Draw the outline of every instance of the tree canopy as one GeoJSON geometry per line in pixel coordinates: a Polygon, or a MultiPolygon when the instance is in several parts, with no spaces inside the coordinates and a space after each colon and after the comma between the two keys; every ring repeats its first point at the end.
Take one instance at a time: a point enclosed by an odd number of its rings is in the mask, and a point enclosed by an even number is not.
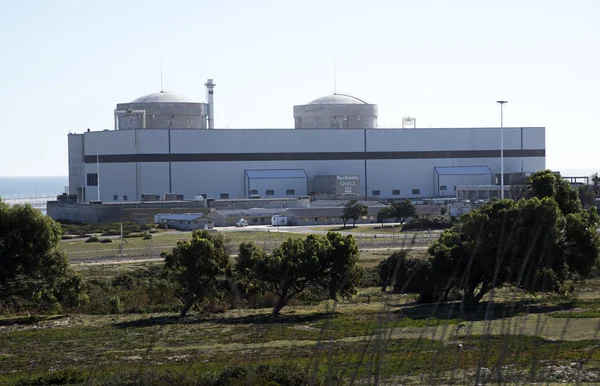
{"type": "Polygon", "coordinates": [[[361,203],[356,200],[351,200],[346,203],[343,209],[342,220],[345,227],[348,220],[353,220],[353,226],[355,226],[355,222],[359,218],[368,214],[368,210],[367,206],[361,203]]]}
{"type": "Polygon", "coordinates": [[[267,253],[252,242],[241,242],[235,270],[240,279],[250,285],[257,286],[260,290],[274,294],[278,299],[272,311],[272,316],[277,316],[281,310],[293,298],[304,292],[322,293],[324,297],[336,300],[338,295],[347,298],[356,294],[356,289],[362,277],[363,270],[358,263],[358,248],[352,235],[343,236],[335,232],[329,232],[326,236],[318,235],[309,235],[302,239],[291,238],[285,241],[271,253],[267,253]]]}
{"type": "Polygon", "coordinates": [[[463,293],[463,300],[467,303],[477,303],[487,293],[498,286],[509,284],[527,290],[560,290],[563,283],[569,279],[586,276],[598,262],[600,250],[600,241],[596,231],[599,221],[596,209],[583,210],[576,191],[558,175],[547,170],[533,175],[529,180],[531,198],[517,201],[505,200],[493,201],[461,217],[458,223],[450,229],[443,232],[439,239],[430,246],[429,250],[431,266],[432,284],[441,298],[445,298],[450,290],[457,289],[463,293]]]}
{"type": "Polygon", "coordinates": [[[61,227],[55,222],[40,211],[29,205],[16,205],[11,207],[0,201],[0,297],[5,303],[13,301],[20,303],[17,299],[32,301],[34,305],[48,311],[59,311],[63,306],[72,307],[85,303],[87,299],[81,278],[70,268],[67,257],[59,245],[62,233],[61,227]]]}
{"type": "Polygon", "coordinates": [[[223,235],[205,230],[198,230],[193,232],[191,241],[179,241],[170,253],[163,252],[162,256],[165,260],[165,266],[179,286],[178,295],[183,303],[180,317],[185,317],[192,306],[203,301],[208,300],[218,295],[218,278],[225,274],[229,265],[228,254],[226,250],[223,235]]]}
{"type": "Polygon", "coordinates": [[[395,209],[391,206],[387,206],[382,208],[377,212],[378,221],[381,221],[383,228],[383,223],[386,219],[395,218],[396,218],[396,213],[395,209]]]}
{"type": "Polygon", "coordinates": [[[405,201],[396,202],[392,203],[392,207],[394,212],[394,217],[396,221],[402,224],[409,218],[416,217],[418,213],[415,205],[409,200],[403,200],[405,201]]]}

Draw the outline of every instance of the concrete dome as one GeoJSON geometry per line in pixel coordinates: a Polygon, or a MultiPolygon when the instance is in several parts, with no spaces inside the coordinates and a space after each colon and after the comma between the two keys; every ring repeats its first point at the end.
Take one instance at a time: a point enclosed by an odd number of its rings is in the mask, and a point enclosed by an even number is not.
{"type": "Polygon", "coordinates": [[[308,103],[307,105],[314,105],[335,104],[367,104],[367,102],[353,96],[342,94],[334,94],[332,95],[324,96],[316,99],[308,103]]]}
{"type": "Polygon", "coordinates": [[[168,92],[160,91],[162,92],[153,93],[142,96],[129,103],[193,103],[196,102],[180,94],[168,92]]]}

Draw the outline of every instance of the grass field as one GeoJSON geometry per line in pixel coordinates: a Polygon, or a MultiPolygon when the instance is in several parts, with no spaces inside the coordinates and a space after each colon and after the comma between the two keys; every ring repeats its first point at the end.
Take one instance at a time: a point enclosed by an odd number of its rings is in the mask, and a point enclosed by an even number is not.
{"type": "MultiPolygon", "coordinates": [[[[194,312],[187,318],[178,318],[176,311],[94,315],[78,312],[55,316],[16,315],[0,318],[0,385],[24,384],[63,377],[82,380],[90,384],[100,384],[116,374],[132,374],[140,385],[139,377],[158,377],[166,383],[178,384],[166,375],[195,377],[236,365],[245,366],[292,364],[308,369],[320,369],[323,374],[338,376],[356,384],[435,384],[444,383],[467,384],[499,382],[521,384],[527,382],[600,381],[600,278],[579,283],[578,292],[571,298],[540,295],[536,297],[508,288],[496,291],[493,304],[486,298],[477,309],[462,310],[459,304],[421,305],[414,302],[416,296],[383,293],[376,287],[361,288],[356,297],[338,302],[297,303],[284,309],[281,317],[274,320],[269,317],[270,309],[233,309],[217,314],[194,312]]],[[[145,268],[162,266],[160,261],[98,265],[79,264],[76,268],[88,281],[110,281],[122,274],[145,268]]],[[[361,250],[361,262],[365,268],[373,268],[392,253],[393,249],[361,250]]],[[[250,239],[263,242],[263,232],[234,232],[235,242],[250,239]]],[[[175,243],[182,233],[162,233],[152,240],[175,243]]],[[[122,297],[124,310],[135,309],[136,297],[122,297]]],[[[413,256],[426,256],[423,247],[410,251],[413,256]]]]}

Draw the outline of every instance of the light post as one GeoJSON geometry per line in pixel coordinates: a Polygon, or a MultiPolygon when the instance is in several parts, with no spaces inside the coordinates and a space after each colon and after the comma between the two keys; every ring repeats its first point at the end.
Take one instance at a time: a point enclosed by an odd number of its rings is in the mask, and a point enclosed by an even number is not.
{"type": "Polygon", "coordinates": [[[500,130],[501,138],[500,150],[501,152],[500,156],[501,160],[501,199],[504,199],[504,159],[503,161],[504,155],[504,150],[503,129],[503,105],[507,103],[507,101],[506,101],[501,100],[496,102],[499,103],[501,107],[501,132],[500,130]]]}

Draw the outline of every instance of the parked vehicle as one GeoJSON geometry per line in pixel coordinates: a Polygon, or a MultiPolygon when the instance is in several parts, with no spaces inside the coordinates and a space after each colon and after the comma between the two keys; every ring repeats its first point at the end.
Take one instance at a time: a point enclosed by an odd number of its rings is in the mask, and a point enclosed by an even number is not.
{"type": "Polygon", "coordinates": [[[241,219],[236,223],[236,227],[247,227],[248,225],[247,221],[242,218],[243,219],[241,219]]]}

